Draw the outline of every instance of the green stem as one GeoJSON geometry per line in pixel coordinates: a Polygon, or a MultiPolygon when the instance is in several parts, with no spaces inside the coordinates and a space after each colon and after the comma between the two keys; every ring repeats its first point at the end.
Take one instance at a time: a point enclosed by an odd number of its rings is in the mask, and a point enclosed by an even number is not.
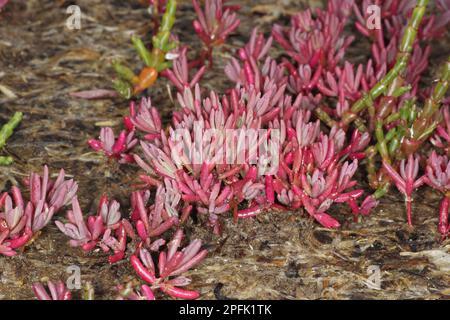
{"type": "Polygon", "coordinates": [[[331,118],[326,112],[319,107],[317,107],[314,111],[317,118],[327,125],[327,126],[331,128],[332,127],[335,125],[336,125],[336,121],[331,118]]]}
{"type": "Polygon", "coordinates": [[[367,128],[365,124],[364,123],[363,119],[360,118],[360,117],[356,117],[358,118],[355,118],[355,125],[359,131],[360,132],[367,132],[367,128]]]}
{"type": "Polygon", "coordinates": [[[375,199],[379,200],[382,197],[388,192],[390,187],[390,183],[388,182],[386,182],[375,191],[373,195],[375,199]]]}
{"type": "Polygon", "coordinates": [[[440,110],[442,100],[444,97],[449,87],[450,81],[450,55],[441,70],[441,72],[438,78],[439,79],[433,91],[425,102],[424,107],[413,122],[401,144],[401,152],[400,156],[406,157],[410,154],[415,152],[433,133],[438,124],[436,116],[440,110]]]}
{"type": "Polygon", "coordinates": [[[176,6],[177,6],[176,0],[169,0],[166,6],[165,12],[163,15],[161,24],[157,34],[152,38],[153,47],[165,52],[169,51],[169,41],[171,30],[175,21],[176,6]]]}
{"type": "MultiPolygon", "coordinates": [[[[166,5],[166,9],[162,17],[162,20],[157,32],[152,38],[152,48],[150,51],[143,41],[136,35],[132,36],[132,42],[138,54],[146,66],[147,67],[154,68],[158,73],[171,66],[171,62],[166,60],[166,53],[173,49],[178,45],[176,41],[170,41],[171,31],[175,21],[176,6],[177,4],[176,0],[169,0],[166,5]]],[[[119,78],[114,81],[114,87],[122,97],[129,99],[133,94],[133,86],[140,80],[131,69],[114,61],[113,66],[119,78]]],[[[153,17],[157,18],[157,14],[153,17]]]]}
{"type": "Polygon", "coordinates": [[[94,289],[91,282],[87,282],[83,289],[83,291],[82,296],[83,300],[94,300],[95,296],[94,289]]]}
{"type": "Polygon", "coordinates": [[[386,140],[383,129],[383,123],[381,119],[377,119],[376,123],[375,134],[377,141],[377,150],[384,160],[390,163],[390,159],[388,149],[386,142],[386,140]]]}
{"type": "Polygon", "coordinates": [[[371,146],[367,148],[365,152],[366,156],[366,168],[367,170],[369,183],[371,187],[375,189],[376,188],[377,180],[376,167],[375,163],[377,151],[375,146],[371,146]]]}
{"type": "MultiPolygon", "coordinates": [[[[23,117],[23,113],[21,112],[16,112],[7,123],[3,125],[3,126],[0,130],[0,148],[3,148],[6,144],[7,141],[13,133],[15,128],[18,126],[21,121],[23,117]]],[[[10,156],[0,156],[0,165],[2,166],[9,165],[13,162],[13,158],[10,156]]]]}
{"type": "Polygon", "coordinates": [[[13,133],[14,129],[18,126],[21,121],[23,117],[23,116],[22,112],[16,112],[10,120],[5,124],[3,126],[0,130],[0,148],[2,148],[5,146],[6,142],[13,133]]]}
{"type": "Polygon", "coordinates": [[[417,0],[416,5],[406,28],[399,46],[395,65],[393,67],[370,91],[352,105],[351,109],[346,111],[343,116],[342,120],[345,126],[348,125],[355,120],[357,114],[370,106],[372,101],[376,99],[385,92],[389,86],[406,68],[410,58],[414,42],[416,38],[418,30],[428,4],[429,0],[417,0]]]}
{"type": "Polygon", "coordinates": [[[10,156],[0,156],[0,166],[7,166],[12,164],[13,162],[13,158],[10,156]]]}

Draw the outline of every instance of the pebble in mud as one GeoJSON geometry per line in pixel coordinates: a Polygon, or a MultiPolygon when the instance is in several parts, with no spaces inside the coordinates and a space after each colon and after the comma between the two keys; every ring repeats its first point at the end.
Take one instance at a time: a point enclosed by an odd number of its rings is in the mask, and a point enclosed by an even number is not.
{"type": "Polygon", "coordinates": [[[292,262],[289,262],[286,268],[285,273],[286,277],[291,278],[297,278],[299,275],[298,270],[298,266],[296,262],[294,261],[290,261],[292,262]]]}
{"type": "Polygon", "coordinates": [[[330,244],[333,242],[333,238],[329,235],[329,232],[320,230],[315,230],[313,233],[314,238],[318,241],[323,244],[330,244]]]}

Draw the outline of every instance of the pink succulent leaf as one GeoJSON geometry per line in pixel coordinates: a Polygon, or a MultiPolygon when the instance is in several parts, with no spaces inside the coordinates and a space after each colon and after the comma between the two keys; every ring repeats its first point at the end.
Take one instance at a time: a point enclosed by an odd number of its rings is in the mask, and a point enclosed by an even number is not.
{"type": "Polygon", "coordinates": [[[360,214],[365,215],[369,215],[372,209],[376,207],[378,205],[379,201],[378,201],[371,195],[365,198],[360,207],[360,214]]]}
{"type": "Polygon", "coordinates": [[[426,173],[425,177],[424,182],[430,186],[444,193],[450,190],[450,163],[447,156],[439,156],[434,150],[428,159],[426,169],[426,173]]]}
{"type": "Polygon", "coordinates": [[[50,222],[52,217],[53,217],[54,211],[54,207],[48,207],[48,206],[43,200],[39,201],[35,209],[34,213],[32,217],[28,217],[30,218],[29,223],[28,225],[32,228],[33,232],[37,232],[43,228],[50,222]]]}
{"type": "Polygon", "coordinates": [[[69,93],[70,96],[76,98],[92,100],[93,99],[102,99],[113,98],[118,96],[118,94],[115,90],[99,89],[92,89],[94,90],[89,90],[73,92],[69,93]]]}
{"type": "MultiPolygon", "coordinates": [[[[151,141],[158,138],[162,129],[162,125],[161,120],[159,113],[156,108],[152,106],[151,98],[142,98],[139,104],[137,112],[130,112],[130,116],[129,119],[134,126],[139,130],[146,134],[145,137],[146,139],[151,141]]],[[[131,109],[134,103],[135,102],[131,102],[130,109],[131,109]]]]}
{"type": "Polygon", "coordinates": [[[239,26],[240,22],[233,10],[238,8],[228,8],[224,6],[222,0],[206,0],[204,6],[204,10],[203,12],[197,0],[192,0],[193,5],[197,15],[197,19],[193,23],[194,29],[202,41],[208,46],[214,45],[216,43],[220,43],[224,42],[228,35],[232,32],[239,26]]]}
{"type": "Polygon", "coordinates": [[[117,201],[113,200],[108,204],[109,203],[103,203],[100,210],[101,210],[101,216],[106,227],[112,227],[118,223],[120,221],[121,217],[120,209],[120,205],[117,201]]]}
{"type": "Polygon", "coordinates": [[[33,283],[32,287],[37,299],[40,300],[71,300],[71,292],[67,289],[62,281],[55,282],[50,281],[49,280],[47,284],[50,296],[44,287],[41,283],[33,283]]]}
{"type": "Polygon", "coordinates": [[[338,221],[329,215],[325,213],[318,213],[314,215],[314,218],[322,225],[326,228],[334,229],[340,227],[340,225],[338,221]]]}
{"type": "Polygon", "coordinates": [[[189,80],[189,68],[187,58],[187,47],[182,47],[177,58],[173,62],[172,69],[167,69],[162,72],[162,75],[168,78],[172,83],[177,88],[179,92],[183,92],[185,88],[193,88],[199,81],[203,75],[206,70],[206,66],[202,66],[195,74],[191,80],[189,80]]]}
{"type": "Polygon", "coordinates": [[[6,3],[7,4],[9,0],[0,0],[0,11],[5,5],[6,7],[6,3]]]}
{"type": "Polygon", "coordinates": [[[111,158],[115,158],[119,159],[119,162],[124,163],[129,162],[133,160],[131,156],[127,153],[137,144],[138,140],[134,138],[134,130],[127,133],[125,131],[121,131],[116,139],[112,128],[107,127],[101,129],[100,133],[99,140],[94,139],[90,139],[88,143],[94,151],[102,151],[107,157],[111,158]]]}
{"type": "Polygon", "coordinates": [[[385,161],[383,161],[383,167],[384,167],[391,178],[392,179],[399,190],[401,192],[404,194],[406,194],[406,183],[402,177],[398,174],[392,166],[385,161]]]}

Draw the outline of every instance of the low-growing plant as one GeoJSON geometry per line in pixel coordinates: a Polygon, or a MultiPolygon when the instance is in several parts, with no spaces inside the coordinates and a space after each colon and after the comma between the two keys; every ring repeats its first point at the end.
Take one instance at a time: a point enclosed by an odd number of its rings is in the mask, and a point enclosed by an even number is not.
{"type": "MultiPolygon", "coordinates": [[[[183,234],[182,229],[193,213],[217,235],[223,232],[223,218],[232,217],[236,223],[241,219],[251,218],[270,210],[299,212],[327,228],[338,228],[344,223],[369,215],[393,184],[405,198],[407,223],[412,228],[414,191],[423,185],[428,185],[442,195],[437,226],[443,240],[450,232],[448,216],[450,194],[449,189],[450,112],[446,95],[450,79],[450,59],[444,61],[432,81],[427,78],[432,42],[445,34],[450,11],[446,1],[408,0],[373,1],[382,8],[381,26],[374,29],[366,27],[368,0],[330,0],[325,9],[307,9],[294,14],[287,25],[274,24],[269,37],[254,28],[248,40],[222,68],[232,84],[222,92],[203,89],[199,82],[206,70],[205,59],[213,60],[212,49],[223,43],[239,24],[235,6],[228,6],[219,0],[206,0],[203,11],[197,0],[192,2],[198,19],[192,25],[205,46],[196,61],[188,62],[187,47],[179,45],[172,32],[175,16],[176,0],[152,2],[157,16],[165,10],[150,51],[139,38],[133,36],[133,42],[145,65],[139,76],[122,64],[114,63],[117,74],[116,89],[126,98],[138,95],[154,84],[159,74],[168,78],[177,91],[175,105],[168,124],[164,123],[159,111],[149,97],[130,102],[129,113],[123,120],[124,128],[116,138],[112,128],[102,128],[98,139],[88,140],[90,147],[113,160],[140,168],[130,192],[130,208],[128,214],[121,215],[119,202],[102,197],[96,214],[84,217],[76,196],[77,184],[72,180],[64,180],[64,170],[54,182],[50,181],[47,166],[42,177],[33,173],[29,178],[30,198],[26,205],[18,188],[14,187],[0,198],[0,253],[11,257],[45,226],[56,212],[70,202],[73,208],[67,214],[67,223],[56,221],[58,228],[71,239],[70,244],[89,252],[98,247],[113,254],[109,260],[111,264],[128,257],[139,278],[146,283],[137,287],[131,284],[118,287],[119,299],[154,300],[156,290],[175,298],[194,299],[200,297],[198,292],[182,288],[190,284],[190,280],[182,275],[202,261],[208,253],[197,238],[180,251],[183,234]],[[356,66],[347,56],[350,46],[356,41],[356,32],[363,36],[358,40],[370,46],[370,55],[356,66]],[[345,203],[349,208],[349,217],[335,214],[337,205],[345,203]],[[367,193],[358,179],[365,175],[371,191],[367,193]],[[273,57],[271,48],[276,45],[283,53],[273,57]],[[162,251],[171,233],[172,239],[162,251]],[[156,265],[152,253],[159,258],[156,265]]],[[[63,286],[49,283],[50,296],[41,285],[34,285],[38,298],[58,299],[69,296],[63,286]]],[[[16,122],[0,132],[0,147],[11,133],[16,122]]]]}

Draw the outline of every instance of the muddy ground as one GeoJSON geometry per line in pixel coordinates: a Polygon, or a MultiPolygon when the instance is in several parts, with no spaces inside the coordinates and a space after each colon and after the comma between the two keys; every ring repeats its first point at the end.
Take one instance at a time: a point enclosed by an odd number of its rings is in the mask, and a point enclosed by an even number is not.
{"type": "MultiPolygon", "coordinates": [[[[86,144],[87,139],[98,134],[100,126],[111,125],[119,128],[121,117],[127,113],[127,104],[121,98],[90,101],[71,99],[67,93],[80,90],[109,87],[112,71],[109,62],[116,57],[133,63],[137,62],[129,39],[132,32],[144,35],[150,30],[148,14],[138,2],[113,0],[45,1],[12,1],[0,15],[0,84],[12,90],[17,97],[9,98],[0,93],[0,123],[5,122],[16,110],[24,112],[24,120],[2,153],[15,156],[15,164],[0,170],[0,189],[6,189],[13,183],[20,183],[30,170],[41,171],[42,164],[48,164],[54,173],[62,167],[80,183],[79,197],[84,212],[93,211],[103,191],[121,200],[124,207],[137,169],[132,166],[119,166],[90,151],[86,144]],[[79,4],[83,13],[81,30],[71,31],[65,28],[66,8],[71,4],[79,4]]],[[[448,299],[450,295],[450,241],[440,242],[437,230],[439,196],[425,188],[417,194],[414,205],[414,230],[406,226],[402,200],[398,193],[392,191],[372,214],[358,223],[353,222],[347,207],[336,207],[333,213],[344,224],[337,232],[323,229],[297,212],[286,214],[268,213],[236,225],[228,218],[222,238],[215,237],[195,222],[187,227],[189,236],[202,238],[211,253],[204,263],[188,274],[194,279],[191,288],[201,291],[203,299],[326,299],[330,298],[349,299],[448,299]],[[378,268],[381,276],[381,290],[371,288],[367,283],[368,271],[378,268]]],[[[114,285],[135,279],[135,275],[126,260],[110,266],[102,253],[84,254],[80,249],[68,247],[66,237],[51,223],[22,254],[12,258],[0,257],[0,297],[4,299],[32,299],[31,283],[48,278],[67,278],[66,268],[71,265],[80,265],[83,282],[92,281],[98,300],[115,298],[114,285]]],[[[238,31],[215,57],[216,65],[202,81],[203,85],[220,91],[227,86],[221,67],[235,48],[242,45],[254,24],[258,24],[262,30],[268,32],[273,21],[287,21],[287,17],[305,4],[300,1],[246,1],[240,13],[242,23],[238,31]]],[[[179,7],[175,29],[181,40],[194,48],[200,47],[192,28],[193,10],[189,3],[184,2],[179,7]]],[[[173,106],[168,96],[165,80],[160,80],[150,93],[154,104],[167,116],[173,106]]],[[[436,50],[433,66],[439,62],[439,57],[448,54],[448,44],[436,50]]]]}

